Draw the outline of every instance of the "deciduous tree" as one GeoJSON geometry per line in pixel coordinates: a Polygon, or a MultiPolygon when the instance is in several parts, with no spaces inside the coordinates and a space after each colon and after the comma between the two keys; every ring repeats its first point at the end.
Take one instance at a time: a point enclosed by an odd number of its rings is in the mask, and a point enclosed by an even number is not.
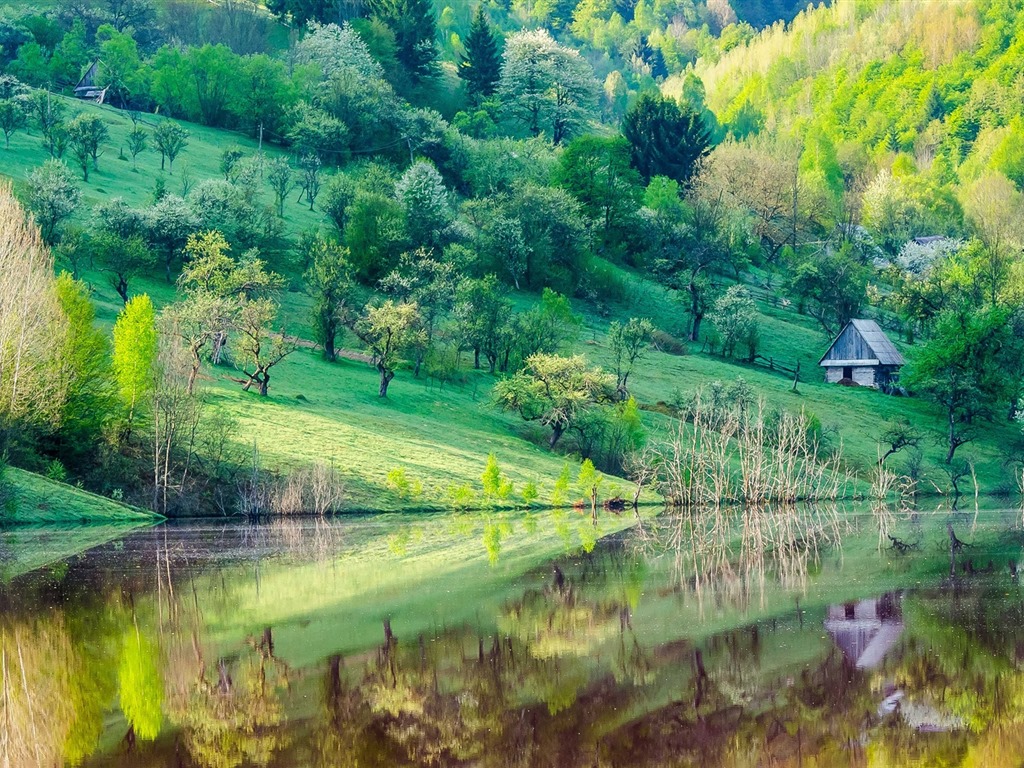
{"type": "Polygon", "coordinates": [[[549,447],[554,448],[563,434],[578,423],[590,410],[601,404],[612,401],[616,395],[615,377],[589,365],[582,355],[568,357],[539,353],[528,357],[524,368],[513,376],[497,384],[494,391],[497,402],[503,409],[517,411],[526,421],[536,421],[551,429],[549,447]]]}
{"type": "Polygon", "coordinates": [[[377,305],[368,305],[363,315],[349,326],[371,353],[374,365],[380,376],[379,397],[387,397],[388,388],[395,375],[396,368],[406,350],[419,342],[423,333],[418,306],[413,303],[399,303],[389,300],[377,305]]]}

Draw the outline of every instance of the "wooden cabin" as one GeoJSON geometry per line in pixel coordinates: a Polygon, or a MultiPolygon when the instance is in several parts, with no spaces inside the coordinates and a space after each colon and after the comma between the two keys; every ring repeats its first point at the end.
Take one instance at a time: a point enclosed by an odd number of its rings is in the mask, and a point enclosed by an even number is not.
{"type": "Polygon", "coordinates": [[[853,383],[878,389],[888,392],[895,386],[899,370],[906,361],[874,320],[854,319],[846,325],[820,360],[819,365],[825,368],[826,380],[831,383],[853,383]]]}
{"type": "Polygon", "coordinates": [[[107,88],[98,86],[96,82],[98,66],[99,61],[94,61],[85,73],[74,89],[74,93],[77,98],[103,104],[105,99],[107,88]]]}
{"type": "Polygon", "coordinates": [[[875,669],[880,666],[884,658],[899,640],[904,628],[901,612],[900,595],[896,593],[888,593],[876,599],[867,599],[829,607],[824,627],[835,644],[840,648],[850,664],[859,669],[875,669]]]}

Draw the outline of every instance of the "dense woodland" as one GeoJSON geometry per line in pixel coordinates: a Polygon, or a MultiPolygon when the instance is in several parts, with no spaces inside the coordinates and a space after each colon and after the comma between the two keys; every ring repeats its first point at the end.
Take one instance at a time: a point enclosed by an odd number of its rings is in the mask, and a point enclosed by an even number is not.
{"type": "MultiPolygon", "coordinates": [[[[163,512],[341,509],[345,469],[309,461],[285,479],[263,470],[258,448],[211,394],[208,381],[231,382],[256,398],[276,395],[288,360],[313,349],[330,365],[353,359],[374,367],[379,398],[392,398],[395,376],[429,380],[440,388],[484,384],[491,406],[537,426],[522,434],[547,450],[575,457],[555,483],[550,502],[582,497],[596,509],[603,472],[640,477],[667,494],[663,440],[685,441],[675,425],[854,475],[885,490],[901,475],[909,488],[958,491],[977,472],[972,446],[999,432],[1000,468],[1016,474],[1022,458],[1015,421],[1024,377],[1024,196],[1023,3],[1009,0],[933,3],[843,1],[804,10],[787,0],[599,0],[433,5],[426,0],[228,2],[213,6],[186,0],[61,0],[49,8],[0,8],[0,169],[40,158],[0,193],[0,403],[7,460],[163,512]],[[875,419],[879,462],[844,462],[841,439],[811,413],[787,413],[742,379],[701,392],[664,391],[646,403],[635,398],[638,365],[651,353],[706,355],[754,367],[771,312],[789,312],[826,342],[853,317],[873,317],[909,350],[899,393],[929,404],[926,418],[875,419]],[[637,296],[637,284],[666,292],[675,320],[665,324],[637,296]],[[122,304],[112,328],[95,314],[100,293],[122,304]],[[926,487],[922,480],[923,445],[942,447],[926,487]],[[84,74],[104,106],[70,98],[84,74]],[[599,365],[587,357],[587,332],[607,351],[599,365]],[[197,157],[198,136],[217,147],[216,158],[197,157]]],[[[478,488],[456,483],[425,495],[453,506],[538,501],[537,481],[515,487],[491,457],[478,488]]],[[[411,503],[425,491],[397,465],[387,472],[386,491],[411,503]]],[[[819,372],[795,370],[792,391],[819,372]]],[[[742,501],[728,481],[721,494],[742,501]]]]}

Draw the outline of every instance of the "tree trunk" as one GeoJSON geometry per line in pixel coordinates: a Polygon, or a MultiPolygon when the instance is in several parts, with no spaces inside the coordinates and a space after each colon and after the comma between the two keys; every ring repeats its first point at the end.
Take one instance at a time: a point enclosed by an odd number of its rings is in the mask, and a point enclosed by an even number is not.
{"type": "Polygon", "coordinates": [[[324,354],[325,359],[329,362],[335,362],[337,358],[337,354],[335,344],[334,334],[330,332],[325,333],[324,354]]]}
{"type": "Polygon", "coordinates": [[[693,342],[699,342],[699,332],[703,317],[703,313],[699,313],[694,310],[692,317],[692,325],[690,339],[693,342]]]}
{"type": "Polygon", "coordinates": [[[557,425],[552,425],[552,433],[551,437],[549,441],[549,448],[553,450],[555,446],[564,432],[564,427],[557,425]]]}
{"type": "Polygon", "coordinates": [[[128,284],[124,276],[119,275],[117,285],[116,283],[115,290],[121,299],[126,306],[129,300],[128,291],[128,284]]]}
{"type": "Polygon", "coordinates": [[[474,347],[474,369],[480,369],[480,347],[474,347]]]}
{"type": "Polygon", "coordinates": [[[379,368],[380,374],[379,398],[386,398],[389,385],[395,374],[384,367],[379,368]]]}
{"type": "Polygon", "coordinates": [[[945,461],[947,465],[951,464],[958,445],[955,431],[956,425],[954,415],[951,411],[948,416],[948,434],[949,446],[945,461]]]}
{"type": "Polygon", "coordinates": [[[264,397],[268,396],[269,384],[270,379],[270,375],[268,371],[264,371],[259,381],[259,394],[264,397]]]}
{"type": "Polygon", "coordinates": [[[691,308],[692,324],[691,328],[690,341],[695,342],[699,341],[699,332],[704,313],[700,309],[699,293],[694,282],[690,282],[689,290],[691,302],[691,308]]]}

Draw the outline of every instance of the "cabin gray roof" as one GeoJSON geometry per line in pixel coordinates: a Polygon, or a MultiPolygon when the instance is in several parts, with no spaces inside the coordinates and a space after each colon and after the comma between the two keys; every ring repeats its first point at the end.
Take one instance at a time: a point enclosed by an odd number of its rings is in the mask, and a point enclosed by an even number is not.
{"type": "MultiPolygon", "coordinates": [[[[874,320],[852,319],[832,343],[829,348],[819,361],[819,365],[827,365],[826,361],[838,343],[847,333],[852,328],[862,340],[873,356],[872,360],[877,360],[877,364],[889,366],[900,366],[906,363],[902,355],[874,320]]],[[[849,364],[850,357],[837,362],[849,364]]]]}

